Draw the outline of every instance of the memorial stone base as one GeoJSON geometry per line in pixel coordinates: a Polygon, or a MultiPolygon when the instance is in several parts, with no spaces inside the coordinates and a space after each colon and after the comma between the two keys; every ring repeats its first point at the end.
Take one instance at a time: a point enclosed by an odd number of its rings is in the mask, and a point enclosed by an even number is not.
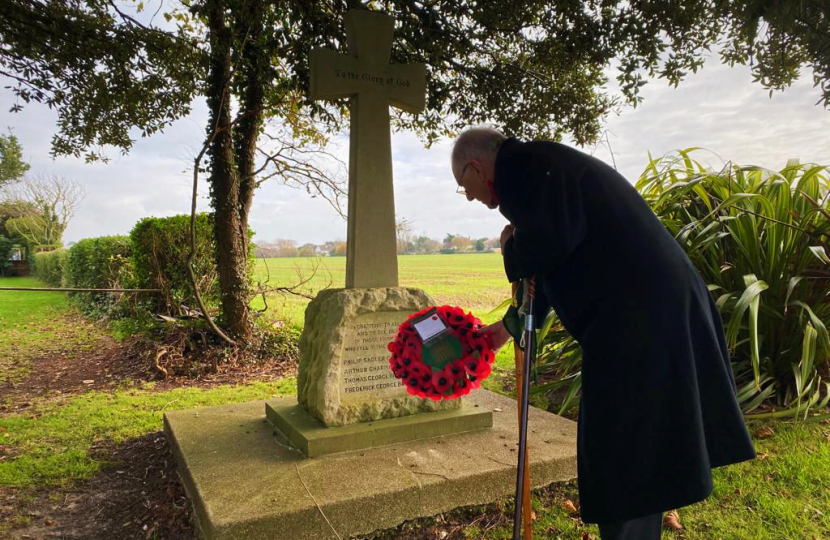
{"type": "Polygon", "coordinates": [[[493,426],[493,413],[475,404],[465,403],[460,408],[443,411],[425,413],[361,423],[338,427],[327,427],[298,405],[295,398],[281,398],[266,402],[266,417],[279,433],[307,457],[315,457],[342,452],[360,450],[489,428],[493,426]]]}
{"type": "Polygon", "coordinates": [[[435,303],[424,291],[414,288],[384,287],[367,289],[331,289],[320,291],[306,309],[304,327],[299,346],[301,355],[298,371],[298,401],[300,406],[328,427],[341,426],[434,411],[454,410],[461,407],[461,400],[434,401],[409,395],[400,380],[396,379],[389,366],[390,353],[387,347],[397,333],[397,328],[409,315],[435,303]]]}
{"type": "MultiPolygon", "coordinates": [[[[479,388],[468,396],[468,403],[493,412],[493,427],[454,435],[388,445],[384,447],[308,458],[275,432],[265,416],[265,403],[261,401],[217,407],[167,412],[164,417],[165,430],[178,464],[178,469],[194,509],[194,517],[201,539],[212,540],[325,540],[350,537],[392,527],[415,518],[435,515],[459,507],[490,503],[515,491],[518,427],[516,401],[479,388]]],[[[576,478],[576,423],[531,407],[528,437],[531,483],[534,488],[576,478]]]]}

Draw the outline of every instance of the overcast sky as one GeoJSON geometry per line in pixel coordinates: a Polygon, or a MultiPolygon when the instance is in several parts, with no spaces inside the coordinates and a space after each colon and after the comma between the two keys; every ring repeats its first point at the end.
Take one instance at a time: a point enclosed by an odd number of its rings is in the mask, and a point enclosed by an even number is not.
{"type": "MultiPolygon", "coordinates": [[[[635,109],[628,107],[606,121],[607,136],[618,170],[634,183],[647,162],[649,150],[656,157],[684,147],[701,146],[712,152],[698,152],[700,159],[719,169],[720,159],[778,169],[784,166],[789,157],[830,166],[830,113],[815,104],[819,96],[808,73],[792,87],[769,98],[766,90],[753,82],[748,67],[728,68],[714,58],[674,90],[661,80],[650,82],[643,90],[644,103],[635,109]]],[[[141,217],[190,213],[191,175],[187,170],[203,141],[207,113],[203,100],[194,103],[194,113],[152,138],[138,140],[127,157],[112,151],[110,164],[87,164],[77,158],[49,158],[50,140],[56,128],[56,115],[41,105],[27,105],[21,113],[8,113],[13,97],[10,91],[0,89],[0,128],[10,127],[21,143],[32,173],[57,174],[77,179],[88,192],[64,236],[64,243],[95,236],[126,234],[141,217]]],[[[392,139],[396,214],[411,221],[413,232],[439,239],[450,233],[475,237],[496,237],[505,223],[501,215],[457,194],[449,166],[450,140],[444,140],[427,150],[412,133],[396,133],[392,139]]],[[[272,181],[256,192],[249,223],[261,241],[287,237],[303,244],[346,238],[346,224],[326,202],[272,181]]],[[[582,149],[612,164],[612,156],[607,145],[582,149]]],[[[342,136],[331,150],[345,160],[348,155],[348,140],[342,136]]],[[[207,210],[206,188],[200,198],[200,210],[207,210]]]]}

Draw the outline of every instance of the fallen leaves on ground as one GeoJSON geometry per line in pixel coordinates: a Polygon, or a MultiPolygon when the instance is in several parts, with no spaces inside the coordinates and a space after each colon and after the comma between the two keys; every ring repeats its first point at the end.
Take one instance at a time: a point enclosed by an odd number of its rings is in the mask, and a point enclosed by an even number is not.
{"type": "Polygon", "coordinates": [[[576,514],[578,511],[574,503],[574,502],[569,499],[566,499],[562,504],[562,506],[565,510],[569,512],[569,513],[576,514]]]}
{"type": "Polygon", "coordinates": [[[676,510],[672,510],[665,515],[663,522],[663,526],[671,529],[675,531],[683,530],[683,526],[679,523],[679,516],[676,510]]]}
{"type": "Polygon", "coordinates": [[[757,432],[757,437],[760,439],[764,439],[769,438],[775,435],[774,431],[771,427],[767,426],[762,428],[757,432]]]}

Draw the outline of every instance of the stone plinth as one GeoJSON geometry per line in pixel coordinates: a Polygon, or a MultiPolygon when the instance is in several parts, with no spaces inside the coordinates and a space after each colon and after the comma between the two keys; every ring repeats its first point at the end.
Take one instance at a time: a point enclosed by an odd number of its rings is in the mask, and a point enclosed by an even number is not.
{"type": "Polygon", "coordinates": [[[412,288],[389,287],[370,289],[331,289],[321,291],[306,309],[304,329],[300,342],[301,356],[298,377],[298,402],[302,407],[328,427],[400,417],[423,412],[458,409],[461,405],[461,400],[435,402],[409,395],[401,382],[395,378],[388,364],[389,352],[386,347],[396,334],[397,328],[410,314],[435,303],[425,292],[412,288]]]}
{"type": "Polygon", "coordinates": [[[315,457],[342,452],[359,450],[489,428],[493,425],[492,412],[476,405],[466,403],[461,408],[406,416],[361,423],[338,427],[327,427],[299,406],[294,398],[280,398],[266,402],[266,416],[276,429],[307,457],[315,457]]]}
{"type": "MultiPolygon", "coordinates": [[[[265,403],[261,401],[217,407],[169,412],[164,415],[165,426],[186,490],[194,506],[194,518],[204,540],[326,540],[349,537],[395,526],[407,520],[435,515],[458,507],[489,503],[514,493],[517,457],[518,423],[515,401],[480,389],[469,395],[468,402],[493,411],[493,428],[356,452],[308,458],[279,438],[265,418],[265,403]]],[[[528,438],[531,482],[534,488],[576,477],[576,423],[531,407],[528,438]]]]}

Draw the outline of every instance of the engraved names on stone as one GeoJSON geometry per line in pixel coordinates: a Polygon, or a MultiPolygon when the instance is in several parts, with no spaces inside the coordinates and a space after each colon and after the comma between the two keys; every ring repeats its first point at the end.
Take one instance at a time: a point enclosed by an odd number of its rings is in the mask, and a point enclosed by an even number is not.
{"type": "Polygon", "coordinates": [[[408,314],[404,312],[377,312],[359,316],[348,322],[341,356],[340,403],[353,403],[407,395],[403,385],[390,370],[388,360],[390,356],[387,345],[394,337],[401,322],[405,320],[408,314]]]}

